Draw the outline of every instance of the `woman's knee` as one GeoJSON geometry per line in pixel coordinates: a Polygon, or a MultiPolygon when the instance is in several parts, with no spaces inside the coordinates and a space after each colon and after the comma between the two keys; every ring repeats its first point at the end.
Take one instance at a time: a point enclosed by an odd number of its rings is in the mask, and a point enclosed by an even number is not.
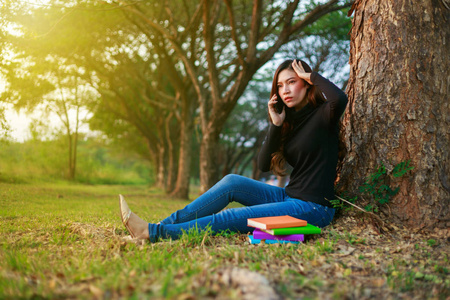
{"type": "Polygon", "coordinates": [[[222,181],[231,181],[240,180],[243,176],[235,174],[229,174],[225,175],[222,179],[222,181]]]}
{"type": "Polygon", "coordinates": [[[219,183],[223,186],[225,186],[229,188],[232,188],[237,187],[243,185],[246,179],[247,178],[240,175],[232,174],[228,174],[221,179],[219,183]]]}

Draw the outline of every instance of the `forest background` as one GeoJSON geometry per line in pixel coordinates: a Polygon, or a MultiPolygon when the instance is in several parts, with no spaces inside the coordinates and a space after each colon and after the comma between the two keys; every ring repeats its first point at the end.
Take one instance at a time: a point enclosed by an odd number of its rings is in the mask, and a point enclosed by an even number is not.
{"type": "Polygon", "coordinates": [[[258,179],[262,176],[256,168],[255,159],[267,128],[267,103],[273,71],[278,63],[286,58],[304,58],[313,68],[344,88],[348,78],[348,62],[350,19],[344,10],[349,8],[349,2],[332,1],[319,3],[286,3],[282,1],[265,2],[233,1],[203,5],[182,1],[134,3],[85,1],[34,3],[17,1],[4,3],[2,9],[2,108],[35,114],[29,128],[28,140],[17,142],[8,135],[8,122],[3,118],[0,179],[7,182],[20,182],[30,180],[69,180],[86,183],[117,183],[154,185],[175,196],[187,199],[190,183],[198,183],[203,191],[229,172],[241,174],[258,179]],[[60,127],[51,127],[50,118],[59,120],[60,127]],[[261,33],[250,37],[251,43],[247,44],[247,34],[252,31],[261,33]],[[205,24],[206,13],[215,15],[205,24]],[[212,160],[214,165],[205,164],[212,160]]]}

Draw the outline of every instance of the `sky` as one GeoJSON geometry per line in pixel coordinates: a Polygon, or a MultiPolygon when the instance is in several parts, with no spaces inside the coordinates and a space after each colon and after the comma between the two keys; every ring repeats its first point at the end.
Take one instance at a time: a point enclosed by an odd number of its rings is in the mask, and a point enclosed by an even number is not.
{"type": "MultiPolygon", "coordinates": [[[[5,111],[5,117],[8,124],[10,128],[9,135],[9,139],[16,142],[23,142],[31,137],[29,126],[33,119],[40,118],[40,113],[36,112],[32,113],[18,112],[10,107],[7,107],[5,111]]],[[[57,117],[53,116],[48,118],[44,123],[48,125],[52,129],[60,128],[61,124],[57,117]]]]}
{"type": "Polygon", "coordinates": [[[5,114],[6,120],[11,129],[10,134],[10,136],[13,141],[22,142],[28,138],[30,137],[29,131],[28,128],[30,121],[30,117],[29,117],[22,113],[18,113],[12,110],[8,109],[7,109],[5,114]]]}

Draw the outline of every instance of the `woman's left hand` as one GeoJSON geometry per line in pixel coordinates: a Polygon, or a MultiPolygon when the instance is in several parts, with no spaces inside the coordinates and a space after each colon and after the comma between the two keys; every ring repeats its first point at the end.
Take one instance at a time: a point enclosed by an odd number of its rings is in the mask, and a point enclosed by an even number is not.
{"type": "Polygon", "coordinates": [[[304,69],[301,63],[300,63],[296,60],[294,60],[292,64],[293,69],[299,78],[300,78],[306,81],[308,84],[313,85],[310,78],[311,74],[312,73],[307,73],[304,69]]]}

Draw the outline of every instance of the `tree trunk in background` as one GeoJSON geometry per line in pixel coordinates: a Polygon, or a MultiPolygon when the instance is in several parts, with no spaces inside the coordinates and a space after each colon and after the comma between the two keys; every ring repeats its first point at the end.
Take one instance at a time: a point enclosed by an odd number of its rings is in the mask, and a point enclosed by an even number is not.
{"type": "Polygon", "coordinates": [[[383,163],[389,173],[397,163],[410,159],[415,169],[399,180],[400,191],[389,204],[389,218],[411,227],[437,227],[446,228],[450,226],[449,211],[450,197],[449,134],[450,126],[449,97],[450,43],[449,10],[444,7],[441,1],[396,1],[359,0],[354,5],[354,16],[351,34],[350,65],[351,70],[347,91],[350,101],[345,114],[344,121],[345,141],[348,153],[344,160],[339,182],[343,190],[355,192],[368,176],[375,171],[377,166],[383,163]]]}
{"type": "Polygon", "coordinates": [[[219,167],[217,164],[216,157],[219,147],[218,148],[219,138],[219,133],[212,130],[213,128],[206,132],[203,132],[203,135],[200,147],[200,193],[204,193],[211,187],[219,180],[219,167]]]}
{"type": "Polygon", "coordinates": [[[165,139],[167,142],[167,152],[165,153],[167,156],[167,173],[166,177],[167,177],[165,184],[165,190],[168,195],[174,190],[176,181],[177,169],[177,165],[175,161],[176,153],[177,152],[174,145],[174,140],[172,137],[173,134],[171,128],[171,121],[173,117],[173,113],[170,113],[165,120],[165,139]]]}
{"type": "Polygon", "coordinates": [[[74,156],[73,151],[74,151],[74,147],[73,144],[74,140],[72,138],[72,133],[71,135],[69,130],[67,135],[68,141],[68,175],[67,175],[69,180],[74,180],[75,176],[75,165],[73,160],[74,156]]]}
{"type": "Polygon", "coordinates": [[[157,148],[158,151],[156,161],[157,170],[156,175],[157,173],[156,183],[156,187],[163,189],[164,189],[165,185],[165,158],[164,154],[165,150],[164,146],[160,143],[157,148]]]}
{"type": "Polygon", "coordinates": [[[183,99],[183,106],[181,112],[180,146],[179,148],[178,171],[177,180],[175,189],[171,195],[178,198],[187,199],[189,198],[190,170],[191,170],[192,143],[194,128],[194,116],[196,105],[196,101],[187,96],[187,99],[183,99]]]}

